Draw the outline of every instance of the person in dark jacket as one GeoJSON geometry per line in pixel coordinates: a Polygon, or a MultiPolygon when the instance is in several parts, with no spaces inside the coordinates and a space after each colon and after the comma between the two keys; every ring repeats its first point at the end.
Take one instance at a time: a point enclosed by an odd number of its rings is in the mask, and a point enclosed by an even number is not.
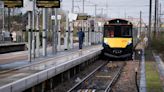
{"type": "Polygon", "coordinates": [[[82,32],[82,28],[80,28],[80,30],[78,32],[79,44],[79,49],[82,49],[82,47],[85,35],[83,31],[82,32]]]}

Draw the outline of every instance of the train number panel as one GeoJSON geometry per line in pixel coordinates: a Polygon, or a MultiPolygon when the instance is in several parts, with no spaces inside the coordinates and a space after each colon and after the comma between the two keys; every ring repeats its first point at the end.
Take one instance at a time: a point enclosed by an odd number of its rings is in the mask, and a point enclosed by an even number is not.
{"type": "Polygon", "coordinates": [[[133,47],[133,38],[132,27],[133,27],[132,23],[126,20],[120,19],[115,19],[107,21],[104,25],[103,42],[103,54],[108,57],[115,58],[127,58],[132,59],[133,47]]]}

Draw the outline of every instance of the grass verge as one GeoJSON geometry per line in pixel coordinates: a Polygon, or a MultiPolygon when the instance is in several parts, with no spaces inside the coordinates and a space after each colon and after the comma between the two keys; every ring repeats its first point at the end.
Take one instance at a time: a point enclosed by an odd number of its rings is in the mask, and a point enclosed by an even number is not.
{"type": "Polygon", "coordinates": [[[155,62],[146,62],[146,78],[147,92],[163,92],[162,87],[162,85],[160,81],[159,75],[155,66],[155,62]]]}

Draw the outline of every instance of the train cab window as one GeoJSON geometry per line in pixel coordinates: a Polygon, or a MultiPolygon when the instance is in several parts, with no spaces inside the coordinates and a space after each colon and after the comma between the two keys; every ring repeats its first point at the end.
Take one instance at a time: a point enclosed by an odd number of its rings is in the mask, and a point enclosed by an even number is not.
{"type": "Polygon", "coordinates": [[[109,33],[109,37],[114,37],[114,30],[110,30],[109,33]]]}
{"type": "Polygon", "coordinates": [[[121,26],[114,26],[115,36],[116,37],[121,37],[121,26]]]}
{"type": "Polygon", "coordinates": [[[109,26],[111,27],[106,27],[104,32],[104,36],[107,37],[114,37],[114,27],[113,27],[109,26]]]}
{"type": "Polygon", "coordinates": [[[115,37],[131,37],[132,35],[132,31],[131,26],[123,26],[117,25],[119,26],[115,25],[116,26],[111,25],[113,26],[108,26],[104,28],[104,36],[107,37],[112,37],[110,38],[115,37]]]}
{"type": "Polygon", "coordinates": [[[122,36],[127,37],[132,36],[132,34],[131,27],[127,26],[123,26],[121,31],[122,35],[122,36]]]}

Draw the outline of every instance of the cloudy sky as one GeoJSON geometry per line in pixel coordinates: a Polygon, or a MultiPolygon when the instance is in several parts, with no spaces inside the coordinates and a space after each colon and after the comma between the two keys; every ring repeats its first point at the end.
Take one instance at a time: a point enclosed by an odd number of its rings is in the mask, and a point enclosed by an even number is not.
{"type": "MultiPolygon", "coordinates": [[[[146,23],[148,21],[149,7],[149,0],[85,0],[85,13],[87,13],[91,15],[94,15],[95,14],[95,10],[94,5],[97,4],[97,14],[107,14],[108,17],[117,18],[121,18],[130,17],[139,18],[139,12],[142,11],[142,16],[144,19],[146,23]],[[108,7],[108,8],[106,7],[107,5],[108,7]]],[[[62,0],[62,7],[64,10],[71,11],[72,4],[72,0],[62,0]]],[[[82,0],[74,0],[75,2],[75,9],[74,7],[75,12],[79,12],[82,13],[82,0]]],[[[162,5],[163,12],[164,14],[164,0],[159,0],[159,1],[162,5]]],[[[154,7],[154,3],[153,1],[153,5],[154,7]]],[[[156,0],[151,0],[154,1],[156,0]]]]}

